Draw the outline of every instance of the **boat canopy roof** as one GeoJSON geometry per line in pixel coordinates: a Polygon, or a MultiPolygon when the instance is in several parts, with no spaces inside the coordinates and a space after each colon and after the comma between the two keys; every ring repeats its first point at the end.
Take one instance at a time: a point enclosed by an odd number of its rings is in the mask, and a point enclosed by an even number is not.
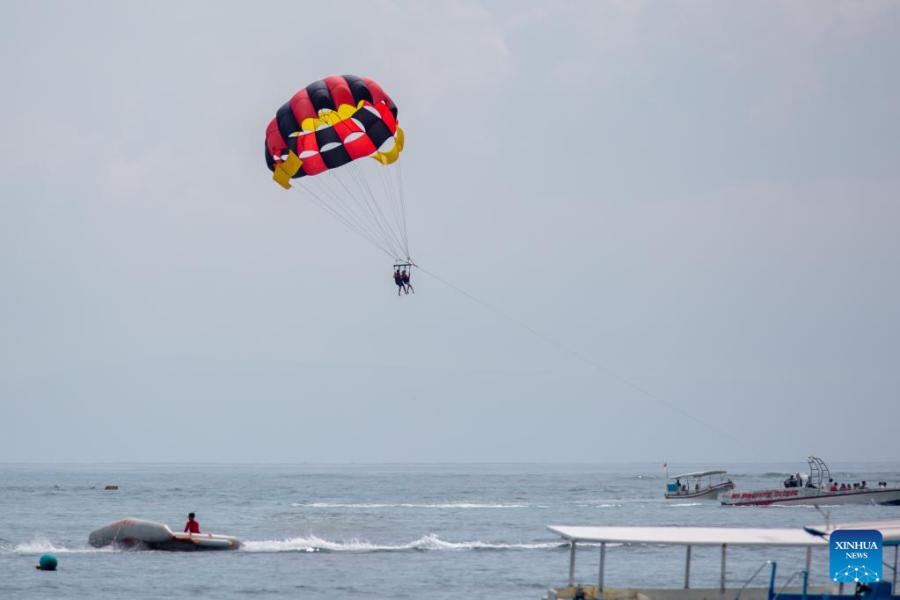
{"type": "Polygon", "coordinates": [[[650,527],[593,527],[571,526],[551,526],[547,528],[565,539],[576,542],[607,543],[638,543],[684,545],[750,545],[779,546],[820,546],[829,544],[824,538],[801,529],[775,528],[680,527],[676,526],[650,527]]]}
{"type": "Polygon", "coordinates": [[[634,527],[548,526],[549,530],[570,541],[594,543],[636,543],[682,545],[792,546],[815,547],[828,545],[827,534],[837,529],[873,529],[881,531],[885,545],[900,545],[900,520],[883,521],[851,523],[837,525],[801,528],[749,528],[665,526],[655,527],[634,527]]]}
{"type": "Polygon", "coordinates": [[[900,545],[900,519],[888,520],[845,523],[804,527],[806,531],[819,535],[827,535],[836,530],[841,529],[863,529],[876,530],[881,532],[884,545],[893,546],[900,545]]]}
{"type": "Polygon", "coordinates": [[[727,473],[727,471],[721,470],[711,470],[705,471],[691,472],[673,476],[669,479],[687,478],[696,477],[700,477],[712,475],[723,475],[727,473]]]}

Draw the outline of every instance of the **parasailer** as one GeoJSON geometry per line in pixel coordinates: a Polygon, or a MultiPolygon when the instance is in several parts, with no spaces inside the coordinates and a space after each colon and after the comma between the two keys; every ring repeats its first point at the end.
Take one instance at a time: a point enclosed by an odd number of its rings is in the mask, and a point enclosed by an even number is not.
{"type": "MultiPolygon", "coordinates": [[[[265,142],[265,159],[274,180],[285,189],[290,189],[295,179],[306,196],[348,228],[388,255],[405,270],[411,266],[406,220],[406,211],[399,160],[406,136],[397,119],[398,107],[378,83],[369,78],[350,75],[332,75],[303,87],[280,107],[266,129],[265,142]]],[[[408,294],[411,288],[407,271],[405,283],[400,268],[395,268],[395,284],[408,294]]]]}
{"type": "Polygon", "coordinates": [[[401,273],[401,279],[408,295],[411,290],[414,294],[415,293],[413,288],[410,282],[410,271],[405,268],[401,273]]]}
{"type": "Polygon", "coordinates": [[[399,267],[395,267],[393,278],[396,286],[397,284],[398,290],[397,294],[399,297],[404,290],[403,278],[401,273],[399,267]]]}

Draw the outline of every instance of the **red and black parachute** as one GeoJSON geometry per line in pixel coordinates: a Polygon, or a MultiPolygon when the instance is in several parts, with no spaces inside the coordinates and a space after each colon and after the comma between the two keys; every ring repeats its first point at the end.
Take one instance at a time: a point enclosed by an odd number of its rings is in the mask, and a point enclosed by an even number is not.
{"type": "Polygon", "coordinates": [[[369,156],[375,156],[385,164],[396,160],[396,156],[386,157],[389,151],[397,146],[397,155],[402,147],[402,129],[398,134],[397,107],[378,83],[371,79],[352,75],[333,75],[312,83],[298,91],[290,100],[280,107],[267,127],[265,156],[269,169],[274,172],[287,161],[292,151],[302,162],[296,170],[289,169],[288,175],[293,178],[316,174],[342,166],[350,161],[369,156]],[[390,146],[379,152],[390,141],[390,146]]]}
{"type": "Polygon", "coordinates": [[[370,78],[351,75],[332,75],[303,87],[280,107],[266,129],[265,142],[265,160],[274,180],[286,189],[291,187],[290,180],[308,176],[325,175],[321,177],[307,177],[302,187],[315,202],[345,225],[399,261],[409,261],[405,211],[399,167],[394,165],[404,147],[404,133],[397,120],[398,108],[380,85],[370,78]],[[372,157],[376,162],[358,160],[372,157]]]}

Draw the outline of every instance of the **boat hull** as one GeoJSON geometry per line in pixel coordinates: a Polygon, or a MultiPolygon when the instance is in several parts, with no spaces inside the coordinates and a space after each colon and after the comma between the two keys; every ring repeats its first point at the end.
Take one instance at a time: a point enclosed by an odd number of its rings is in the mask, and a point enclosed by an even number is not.
{"type": "Polygon", "coordinates": [[[733,492],[722,499],[722,504],[729,506],[807,505],[817,506],[823,505],[867,504],[880,505],[900,505],[900,487],[895,488],[878,488],[832,492],[824,492],[816,489],[802,488],[792,488],[765,490],[746,492],[733,492]]]}
{"type": "Polygon", "coordinates": [[[169,551],[198,551],[233,550],[240,547],[240,540],[231,536],[203,533],[192,534],[172,532],[167,525],[141,519],[128,518],[108,524],[92,532],[89,537],[90,546],[101,547],[111,545],[128,548],[144,548],[169,551]]]}

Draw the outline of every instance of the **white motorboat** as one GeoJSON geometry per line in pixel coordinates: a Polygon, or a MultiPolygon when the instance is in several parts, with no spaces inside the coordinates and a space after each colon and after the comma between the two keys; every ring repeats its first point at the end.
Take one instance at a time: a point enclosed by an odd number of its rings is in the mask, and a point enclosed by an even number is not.
{"type": "Polygon", "coordinates": [[[717,499],[719,494],[734,488],[734,484],[730,479],[725,477],[728,473],[722,469],[685,473],[667,478],[667,485],[665,495],[665,499],[717,499]]]}
{"type": "Polygon", "coordinates": [[[810,470],[808,475],[790,476],[784,483],[784,488],[750,491],[734,491],[722,499],[722,504],[730,506],[806,505],[877,504],[882,505],[900,505],[900,486],[890,486],[885,482],[878,482],[874,487],[865,481],[854,484],[839,484],[832,479],[828,466],[819,457],[809,456],[808,461],[810,470]]]}

